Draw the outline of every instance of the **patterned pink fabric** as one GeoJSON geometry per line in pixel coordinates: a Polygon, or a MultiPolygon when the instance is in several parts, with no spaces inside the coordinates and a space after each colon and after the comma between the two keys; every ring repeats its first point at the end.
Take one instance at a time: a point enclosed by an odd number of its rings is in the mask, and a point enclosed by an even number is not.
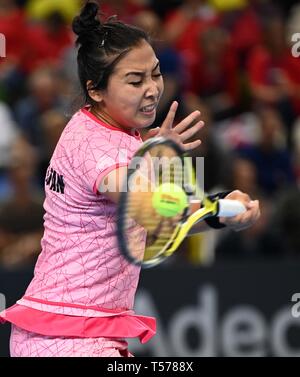
{"type": "MultiPolygon", "coordinates": [[[[72,303],[110,309],[132,309],[139,275],[139,268],[126,262],[118,251],[115,234],[116,228],[116,205],[110,201],[103,195],[96,195],[95,190],[95,185],[100,176],[104,176],[114,165],[127,164],[141,143],[140,136],[132,136],[120,130],[102,123],[85,109],[74,115],[66,127],[52,157],[46,180],[50,181],[45,187],[46,192],[44,224],[45,230],[42,242],[42,251],[39,257],[35,270],[34,278],[27,290],[25,295],[50,301],[72,303]],[[64,193],[58,192],[60,187],[54,187],[58,179],[55,175],[63,176],[64,193]],[[52,168],[56,173],[50,176],[52,168]]],[[[52,307],[51,311],[56,312],[56,307],[52,307]]]]}
{"type": "MultiPolygon", "coordinates": [[[[64,130],[55,150],[47,172],[45,184],[46,198],[44,204],[46,213],[44,217],[44,235],[41,242],[42,250],[35,267],[34,276],[24,296],[17,305],[6,312],[0,313],[0,317],[11,322],[28,331],[36,332],[37,327],[40,334],[61,336],[60,327],[54,325],[60,318],[51,318],[52,324],[48,320],[36,324],[35,317],[25,323],[26,308],[65,316],[64,328],[68,329],[68,319],[73,327],[74,318],[78,317],[79,329],[82,318],[91,318],[95,328],[92,336],[102,337],[101,331],[107,318],[113,316],[117,317],[109,333],[106,329],[105,337],[117,336],[117,328],[122,329],[131,324],[126,331],[129,338],[147,332],[153,336],[155,332],[155,320],[150,317],[135,316],[133,310],[134,299],[139,277],[140,268],[130,264],[121,256],[118,250],[116,236],[116,206],[104,195],[97,192],[98,183],[108,172],[117,167],[127,165],[142,142],[139,133],[130,134],[101,122],[86,109],[82,109],[74,115],[64,130]],[[103,317],[102,327],[96,324],[103,317]],[[131,321],[123,322],[131,316],[131,321]],[[147,323],[143,318],[150,318],[147,323]],[[53,334],[53,328],[57,333],[53,334]]],[[[84,332],[79,330],[74,334],[84,338],[84,332]]],[[[13,345],[18,343],[12,335],[13,345]]]]}
{"type": "Polygon", "coordinates": [[[42,336],[22,329],[17,327],[13,326],[10,344],[10,352],[12,357],[122,357],[120,356],[128,357],[132,356],[127,349],[127,342],[123,340],[100,338],[68,338],[60,337],[42,336]]]}

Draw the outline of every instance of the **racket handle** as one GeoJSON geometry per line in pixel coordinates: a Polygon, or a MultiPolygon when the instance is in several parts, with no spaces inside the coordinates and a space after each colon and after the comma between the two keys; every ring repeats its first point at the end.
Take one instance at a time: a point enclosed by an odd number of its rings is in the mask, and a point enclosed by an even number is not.
{"type": "Polygon", "coordinates": [[[217,202],[219,202],[219,206],[218,217],[232,217],[242,213],[246,212],[246,208],[243,203],[237,200],[223,199],[221,199],[217,202]]]}

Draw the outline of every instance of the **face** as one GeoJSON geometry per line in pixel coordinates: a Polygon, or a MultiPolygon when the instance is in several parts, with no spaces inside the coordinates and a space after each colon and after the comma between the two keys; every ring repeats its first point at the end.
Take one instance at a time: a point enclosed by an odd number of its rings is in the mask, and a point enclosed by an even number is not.
{"type": "Polygon", "coordinates": [[[160,71],[159,62],[152,48],[146,41],[142,41],[140,45],[132,49],[116,66],[114,71],[110,77],[108,83],[106,90],[99,92],[99,96],[96,100],[98,104],[97,111],[101,115],[112,125],[125,129],[141,129],[149,126],[155,121],[157,106],[163,91],[163,80],[160,71]]]}

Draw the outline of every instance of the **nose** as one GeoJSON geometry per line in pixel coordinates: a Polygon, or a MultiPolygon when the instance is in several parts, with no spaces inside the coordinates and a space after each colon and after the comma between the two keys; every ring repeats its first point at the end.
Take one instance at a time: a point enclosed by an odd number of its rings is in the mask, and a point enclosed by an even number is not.
{"type": "Polygon", "coordinates": [[[159,95],[159,87],[157,82],[151,79],[150,79],[146,89],[145,96],[147,98],[157,98],[159,95]]]}

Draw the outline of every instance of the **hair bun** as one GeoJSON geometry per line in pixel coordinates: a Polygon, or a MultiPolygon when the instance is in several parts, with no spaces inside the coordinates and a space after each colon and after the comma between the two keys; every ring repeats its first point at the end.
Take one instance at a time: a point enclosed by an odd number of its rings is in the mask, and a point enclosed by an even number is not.
{"type": "MultiPolygon", "coordinates": [[[[84,35],[88,34],[93,31],[99,30],[101,27],[101,23],[97,17],[99,9],[98,5],[96,3],[92,2],[88,2],[84,7],[81,12],[80,15],[75,17],[72,24],[72,28],[74,33],[80,37],[84,35]]],[[[79,44],[82,41],[78,41],[79,44]]]]}

